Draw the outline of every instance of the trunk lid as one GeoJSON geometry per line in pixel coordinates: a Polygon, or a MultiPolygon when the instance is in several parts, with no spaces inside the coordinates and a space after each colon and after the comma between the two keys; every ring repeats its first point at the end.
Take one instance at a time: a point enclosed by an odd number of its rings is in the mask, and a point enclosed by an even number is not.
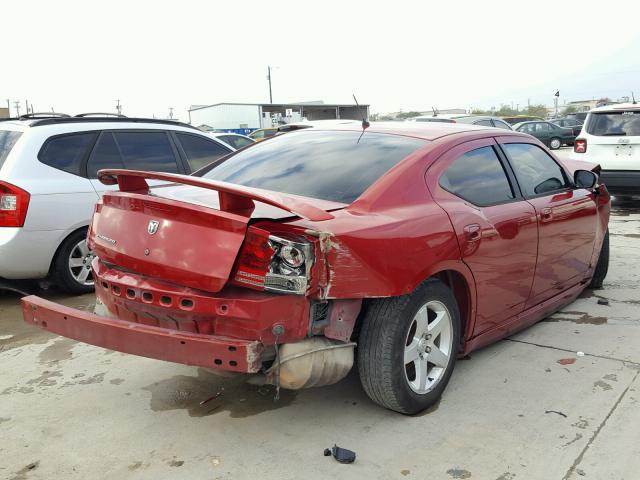
{"type": "Polygon", "coordinates": [[[96,208],[89,233],[90,245],[102,261],[128,271],[211,292],[220,291],[228,281],[237,256],[243,243],[249,222],[256,216],[263,218],[305,217],[318,221],[333,218],[325,209],[343,207],[345,205],[291,196],[193,177],[152,172],[118,171],[100,171],[100,180],[107,183],[118,182],[121,191],[106,193],[96,208]],[[144,179],[174,181],[173,185],[165,185],[149,188],[144,179]],[[188,187],[174,183],[192,185],[188,187]]]}

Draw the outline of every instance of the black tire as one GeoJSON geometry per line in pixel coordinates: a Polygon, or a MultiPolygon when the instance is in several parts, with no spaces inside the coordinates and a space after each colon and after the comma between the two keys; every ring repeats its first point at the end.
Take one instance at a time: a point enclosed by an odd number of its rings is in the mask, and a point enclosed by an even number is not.
{"type": "Polygon", "coordinates": [[[604,237],[602,246],[596,267],[595,268],[593,276],[589,285],[590,288],[597,289],[602,288],[604,280],[608,272],[610,248],[609,245],[609,233],[607,229],[604,237]]]}
{"type": "Polygon", "coordinates": [[[429,279],[421,284],[414,292],[408,295],[373,300],[367,303],[358,342],[358,367],[361,383],[366,393],[373,401],[386,408],[404,414],[414,414],[424,410],[438,402],[452,374],[460,344],[460,316],[457,303],[450,289],[443,283],[435,279],[429,279]],[[406,341],[415,316],[424,304],[435,300],[444,305],[448,311],[451,320],[452,344],[448,362],[433,389],[425,393],[416,393],[409,384],[404,358],[406,341]]]}
{"type": "Polygon", "coordinates": [[[61,245],[53,262],[52,269],[52,279],[61,289],[70,294],[81,294],[88,293],[94,290],[93,284],[87,285],[79,282],[73,275],[69,267],[69,259],[72,252],[82,240],[86,240],[87,230],[80,230],[69,235],[61,245]]]}
{"type": "Polygon", "coordinates": [[[549,144],[549,148],[552,150],[556,150],[562,147],[562,141],[561,139],[557,137],[554,137],[550,139],[549,144]],[[554,146],[554,141],[555,143],[556,146],[554,146]]]}

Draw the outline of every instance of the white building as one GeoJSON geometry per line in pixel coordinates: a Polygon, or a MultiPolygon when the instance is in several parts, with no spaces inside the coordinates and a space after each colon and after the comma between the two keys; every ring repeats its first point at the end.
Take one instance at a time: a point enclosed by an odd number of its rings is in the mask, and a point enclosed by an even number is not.
{"type": "Polygon", "coordinates": [[[369,105],[341,104],[325,104],[321,101],[286,104],[258,104],[236,103],[221,103],[210,105],[194,105],[189,110],[189,121],[192,125],[208,129],[228,131],[247,134],[256,129],[275,126],[304,120],[347,119],[357,120],[369,117],[369,105]]]}

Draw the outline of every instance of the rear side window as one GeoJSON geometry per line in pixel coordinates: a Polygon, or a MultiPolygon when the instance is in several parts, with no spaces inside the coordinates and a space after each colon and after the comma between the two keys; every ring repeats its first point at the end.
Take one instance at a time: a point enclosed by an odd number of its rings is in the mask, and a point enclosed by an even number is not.
{"type": "Polygon", "coordinates": [[[604,113],[593,113],[590,118],[587,127],[587,132],[592,135],[599,136],[640,136],[640,111],[625,111],[627,112],[604,113]]]}
{"type": "Polygon", "coordinates": [[[569,184],[561,168],[547,153],[537,146],[529,144],[503,144],[502,146],[509,158],[519,184],[523,192],[527,196],[534,196],[552,193],[567,188],[569,184]]]}
{"type": "Polygon", "coordinates": [[[465,153],[454,161],[441,176],[439,182],[441,187],[459,197],[479,206],[488,206],[506,202],[515,198],[514,194],[504,169],[493,147],[487,146],[465,153]]]}
{"type": "Polygon", "coordinates": [[[123,161],[117,146],[113,137],[113,134],[109,132],[104,132],[99,139],[94,148],[87,165],[87,171],[89,178],[97,178],[97,170],[109,168],[125,168],[123,161]]]}
{"type": "Polygon", "coordinates": [[[165,132],[114,132],[113,134],[120,151],[124,165],[128,169],[148,171],[155,171],[173,173],[178,173],[178,167],[176,158],[168,137],[165,132]]]}
{"type": "Polygon", "coordinates": [[[508,124],[504,122],[499,120],[493,119],[493,123],[495,127],[504,129],[511,130],[511,128],[508,124]]]}
{"type": "Polygon", "coordinates": [[[251,140],[240,136],[232,135],[219,136],[222,141],[230,145],[236,149],[242,148],[253,143],[251,140]]]}
{"type": "Polygon", "coordinates": [[[487,126],[492,127],[493,126],[490,120],[481,120],[474,123],[477,125],[483,126],[487,126]]]}
{"type": "Polygon", "coordinates": [[[41,162],[54,168],[68,172],[77,175],[81,175],[82,167],[82,162],[94,142],[97,132],[91,132],[58,136],[47,140],[39,153],[38,157],[41,162]]]}
{"type": "Polygon", "coordinates": [[[275,191],[345,203],[351,203],[388,170],[410,154],[428,143],[428,141],[411,137],[356,131],[321,131],[313,129],[303,129],[278,136],[235,153],[202,175],[206,178],[275,191]]]}
{"type": "Polygon", "coordinates": [[[215,141],[195,135],[176,133],[177,136],[185,152],[192,171],[196,171],[228,154],[231,151],[215,141]]]}
{"type": "Polygon", "coordinates": [[[21,132],[2,130],[0,130],[0,168],[1,168],[13,147],[16,143],[22,134],[21,132]]]}

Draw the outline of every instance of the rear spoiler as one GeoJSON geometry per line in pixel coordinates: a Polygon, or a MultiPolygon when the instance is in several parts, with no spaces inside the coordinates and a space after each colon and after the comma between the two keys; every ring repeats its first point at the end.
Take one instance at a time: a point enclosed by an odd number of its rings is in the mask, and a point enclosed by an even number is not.
{"type": "Polygon", "coordinates": [[[298,198],[280,193],[196,177],[179,174],[118,169],[104,169],[98,171],[98,179],[105,185],[119,185],[120,191],[129,192],[146,193],[150,189],[146,179],[157,180],[203,188],[217,191],[219,195],[220,210],[250,216],[255,206],[254,201],[274,206],[311,221],[321,221],[333,219],[335,217],[327,212],[298,198]]]}

